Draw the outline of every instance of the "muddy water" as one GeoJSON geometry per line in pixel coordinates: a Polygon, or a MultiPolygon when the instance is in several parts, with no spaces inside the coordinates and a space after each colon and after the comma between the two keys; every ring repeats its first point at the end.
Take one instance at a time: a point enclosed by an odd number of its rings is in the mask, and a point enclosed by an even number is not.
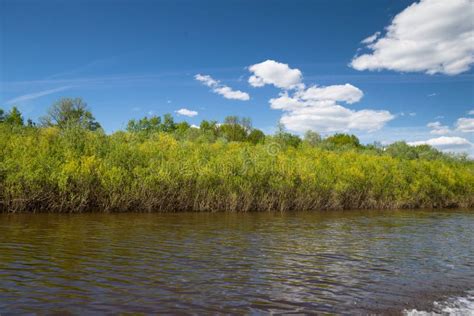
{"type": "Polygon", "coordinates": [[[0,215],[0,314],[37,312],[78,314],[130,312],[139,313],[257,314],[278,313],[338,313],[343,314],[400,313],[404,310],[431,310],[434,301],[440,301],[463,295],[474,288],[474,210],[408,211],[365,211],[237,214],[211,213],[148,214],[0,215]]]}

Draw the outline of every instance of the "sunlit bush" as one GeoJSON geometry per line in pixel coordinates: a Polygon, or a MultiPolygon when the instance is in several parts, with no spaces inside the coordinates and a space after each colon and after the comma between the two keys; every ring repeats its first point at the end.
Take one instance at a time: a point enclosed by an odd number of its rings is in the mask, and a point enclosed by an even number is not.
{"type": "Polygon", "coordinates": [[[415,156],[405,145],[395,145],[387,153],[377,148],[365,150],[362,146],[349,146],[332,149],[319,144],[325,141],[297,141],[286,134],[262,138],[260,134],[255,141],[232,142],[228,139],[220,139],[211,123],[198,132],[189,127],[182,131],[144,130],[121,131],[107,136],[102,130],[92,131],[77,127],[61,129],[57,127],[38,128],[0,124],[0,207],[2,211],[44,211],[67,212],[95,210],[106,211],[194,211],[217,210],[238,211],[261,210],[304,210],[361,208],[474,207],[474,162],[447,156],[425,148],[415,148],[415,156]],[[196,133],[192,137],[186,133],[196,133]]]}

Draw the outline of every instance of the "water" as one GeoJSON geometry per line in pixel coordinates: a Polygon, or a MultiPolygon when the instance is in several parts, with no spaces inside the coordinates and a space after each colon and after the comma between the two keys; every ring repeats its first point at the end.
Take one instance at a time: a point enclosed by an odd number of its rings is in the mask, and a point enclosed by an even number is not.
{"type": "MultiPolygon", "coordinates": [[[[126,312],[141,313],[256,314],[279,313],[334,313],[345,314],[430,312],[440,310],[441,302],[451,302],[469,297],[470,290],[474,289],[474,211],[449,210],[445,211],[354,211],[338,212],[237,214],[209,213],[154,214],[0,215],[0,313],[96,314],[126,312]]],[[[472,313],[467,303],[460,315],[472,313]]]]}
{"type": "Polygon", "coordinates": [[[409,310],[405,310],[404,314],[408,316],[421,316],[444,315],[474,315],[474,291],[471,291],[464,296],[458,297],[451,297],[444,301],[438,302],[435,301],[433,304],[433,309],[430,311],[420,311],[415,309],[409,310]]]}

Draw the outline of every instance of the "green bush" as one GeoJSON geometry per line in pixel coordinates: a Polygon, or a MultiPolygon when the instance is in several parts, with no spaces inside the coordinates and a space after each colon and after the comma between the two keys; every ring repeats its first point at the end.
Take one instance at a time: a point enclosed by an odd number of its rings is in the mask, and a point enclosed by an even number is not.
{"type": "Polygon", "coordinates": [[[181,139],[175,134],[161,131],[149,133],[145,138],[141,133],[120,131],[107,136],[102,130],[92,131],[78,127],[62,129],[55,127],[39,128],[27,127],[15,128],[6,124],[0,124],[0,207],[2,211],[34,211],[73,212],[93,210],[108,211],[198,211],[303,210],[363,208],[474,207],[474,165],[472,161],[441,158],[417,159],[393,157],[387,154],[379,154],[354,148],[343,151],[334,151],[312,146],[284,146],[270,138],[256,144],[248,142],[203,142],[181,139]]]}
{"type": "Polygon", "coordinates": [[[465,157],[444,154],[429,146],[410,146],[403,142],[397,142],[385,148],[378,144],[363,146],[354,135],[338,134],[323,139],[315,132],[306,133],[304,141],[280,127],[276,135],[270,136],[252,127],[249,119],[228,116],[222,126],[212,121],[202,121],[198,129],[185,122],[176,123],[171,115],[131,120],[126,129],[107,136],[80,99],[68,99],[55,104],[43,126],[38,127],[30,121],[25,127],[21,113],[15,108],[5,114],[0,110],[0,212],[27,211],[74,212],[95,210],[104,211],[209,211],[318,210],[322,209],[474,207],[474,162],[465,157]]]}

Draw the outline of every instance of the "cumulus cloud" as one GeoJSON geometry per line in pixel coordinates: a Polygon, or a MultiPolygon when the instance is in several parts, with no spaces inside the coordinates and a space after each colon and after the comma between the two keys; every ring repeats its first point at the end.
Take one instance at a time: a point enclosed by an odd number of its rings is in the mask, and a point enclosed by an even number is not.
{"type": "Polygon", "coordinates": [[[300,90],[297,92],[297,96],[304,100],[324,101],[324,100],[345,102],[351,104],[359,101],[363,96],[363,92],[356,87],[350,84],[343,85],[334,85],[323,87],[314,86],[304,90],[300,90]]]}
{"type": "Polygon", "coordinates": [[[412,146],[424,145],[425,144],[429,145],[441,150],[446,151],[459,151],[466,150],[472,148],[473,144],[466,139],[465,138],[453,136],[454,137],[442,136],[443,137],[434,138],[423,141],[419,141],[409,142],[408,144],[412,146]]]}
{"type": "Polygon", "coordinates": [[[451,75],[455,75],[469,70],[474,61],[474,47],[473,43],[474,31],[474,26],[472,14],[474,9],[474,2],[470,0],[422,0],[411,5],[397,15],[386,29],[386,33],[377,39],[377,33],[362,41],[371,52],[354,57],[350,65],[357,70],[379,70],[383,69],[407,72],[425,72],[429,74],[439,73],[451,75]]]}
{"type": "Polygon", "coordinates": [[[465,133],[474,133],[474,118],[459,118],[456,123],[456,131],[457,131],[465,133]]]}
{"type": "Polygon", "coordinates": [[[355,130],[375,131],[383,127],[386,123],[395,117],[390,112],[386,111],[363,110],[355,111],[334,103],[326,103],[311,102],[304,104],[300,104],[302,108],[293,109],[283,114],[281,121],[288,129],[299,132],[303,132],[309,130],[315,130],[323,132],[331,132],[355,130]]]}
{"type": "Polygon", "coordinates": [[[337,104],[336,100],[332,99],[306,99],[302,98],[297,94],[290,96],[286,93],[282,93],[280,97],[269,100],[271,107],[275,109],[280,109],[284,111],[281,121],[288,129],[298,132],[303,132],[309,130],[316,130],[322,132],[330,132],[354,130],[358,130],[373,131],[382,128],[386,123],[395,117],[388,111],[362,110],[356,111],[337,104]]]}
{"type": "Polygon", "coordinates": [[[182,108],[176,111],[175,112],[180,115],[184,116],[193,117],[199,114],[197,113],[199,112],[191,110],[184,108],[182,108]]]}
{"type": "Polygon", "coordinates": [[[278,110],[282,110],[283,114],[280,121],[290,130],[297,132],[304,132],[308,130],[315,130],[321,132],[330,132],[356,130],[374,131],[379,129],[395,117],[389,111],[364,109],[360,110],[352,110],[337,103],[353,104],[361,100],[363,93],[359,88],[347,83],[342,85],[320,86],[315,85],[307,88],[302,82],[302,77],[300,69],[292,69],[287,65],[272,60],[268,60],[262,63],[250,66],[248,70],[255,74],[249,78],[249,83],[256,87],[271,84],[282,89],[278,97],[269,100],[270,108],[278,110]]]}
{"type": "Polygon", "coordinates": [[[275,60],[266,60],[266,61],[253,65],[248,68],[253,75],[249,77],[248,82],[254,87],[261,87],[265,85],[270,84],[282,89],[291,89],[299,87],[302,87],[302,72],[298,69],[292,69],[286,64],[274,61],[275,60]]]}
{"type": "Polygon", "coordinates": [[[450,133],[451,131],[449,127],[445,125],[442,125],[441,122],[437,121],[435,122],[431,122],[427,124],[427,128],[428,126],[431,130],[430,132],[431,134],[442,135],[450,133]]]}
{"type": "Polygon", "coordinates": [[[213,79],[210,75],[205,75],[197,74],[194,78],[198,81],[207,86],[211,88],[213,92],[218,94],[222,96],[227,99],[246,101],[250,99],[250,97],[248,93],[238,90],[234,90],[227,86],[220,83],[220,81],[213,79]]]}

